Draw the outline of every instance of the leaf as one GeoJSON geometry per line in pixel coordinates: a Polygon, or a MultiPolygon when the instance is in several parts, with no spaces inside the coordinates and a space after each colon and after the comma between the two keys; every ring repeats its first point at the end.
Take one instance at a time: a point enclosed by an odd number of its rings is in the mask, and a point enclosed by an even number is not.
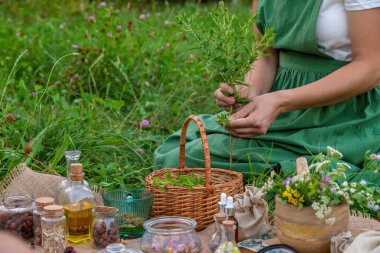
{"type": "Polygon", "coordinates": [[[54,168],[55,168],[58,163],[62,158],[64,154],[65,150],[67,150],[70,144],[70,140],[69,135],[65,134],[63,138],[62,144],[61,145],[58,149],[55,155],[51,164],[51,167],[54,168]]]}

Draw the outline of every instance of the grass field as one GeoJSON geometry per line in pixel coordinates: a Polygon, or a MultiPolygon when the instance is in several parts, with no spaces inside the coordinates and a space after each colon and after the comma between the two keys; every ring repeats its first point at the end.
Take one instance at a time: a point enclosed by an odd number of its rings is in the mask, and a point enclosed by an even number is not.
{"type": "MultiPolygon", "coordinates": [[[[207,68],[193,49],[192,44],[176,22],[176,16],[181,13],[195,15],[197,22],[202,22],[216,2],[200,4],[196,1],[178,4],[173,1],[145,2],[137,1],[118,1],[114,4],[83,1],[0,1],[0,103],[0,180],[12,168],[20,162],[26,162],[35,170],[51,173],[55,171],[61,174],[65,174],[65,162],[63,151],[71,149],[82,150],[81,160],[84,165],[86,177],[91,183],[110,189],[142,185],[144,178],[152,169],[153,152],[166,136],[180,127],[184,119],[190,114],[219,112],[211,95],[218,84],[210,82],[207,68]],[[139,127],[144,118],[149,121],[149,127],[139,127]]],[[[230,10],[244,20],[251,14],[248,1],[229,5],[230,10]]]]}

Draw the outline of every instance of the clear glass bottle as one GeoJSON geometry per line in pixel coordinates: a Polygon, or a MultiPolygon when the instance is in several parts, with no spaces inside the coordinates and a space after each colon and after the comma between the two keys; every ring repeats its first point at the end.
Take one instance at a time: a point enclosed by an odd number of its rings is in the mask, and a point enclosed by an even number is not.
{"type": "Polygon", "coordinates": [[[0,208],[0,230],[5,230],[26,240],[31,240],[33,237],[33,213],[35,206],[32,195],[18,195],[6,196],[3,200],[3,204],[0,208]]]}
{"type": "Polygon", "coordinates": [[[59,203],[62,203],[65,212],[67,225],[67,240],[72,243],[79,243],[86,242],[91,240],[91,228],[93,216],[92,215],[92,210],[96,205],[96,201],[93,192],[83,184],[84,172],[83,174],[82,164],[78,163],[73,163],[71,166],[70,183],[59,196],[59,203]]]}
{"type": "Polygon", "coordinates": [[[238,222],[235,217],[235,208],[233,204],[233,199],[230,195],[227,199],[227,202],[225,208],[226,219],[229,220],[233,221],[235,226],[235,241],[238,241],[238,222]]]}
{"type": "Polygon", "coordinates": [[[96,248],[100,249],[105,248],[110,244],[116,243],[120,240],[117,222],[116,220],[116,216],[118,212],[118,209],[114,207],[99,206],[92,209],[93,218],[94,216],[92,227],[92,245],[96,248]]]}
{"type": "Polygon", "coordinates": [[[220,244],[215,253],[240,253],[240,251],[236,243],[235,238],[235,228],[234,221],[230,220],[227,220],[222,222],[222,239],[220,244]]]}
{"type": "Polygon", "coordinates": [[[57,205],[51,205],[43,207],[43,217],[41,218],[42,238],[42,253],[61,253],[65,251],[66,245],[66,219],[64,213],[63,206],[57,205]]]}
{"type": "Polygon", "coordinates": [[[54,203],[54,198],[48,197],[40,197],[35,200],[36,209],[33,212],[33,226],[34,238],[34,242],[36,246],[42,246],[42,236],[41,219],[43,215],[43,208],[46,206],[55,204],[54,203]]]}
{"type": "Polygon", "coordinates": [[[222,222],[226,220],[226,216],[224,212],[220,212],[216,214],[215,213],[214,218],[215,223],[214,225],[213,232],[210,239],[209,245],[209,249],[210,249],[212,253],[215,252],[219,245],[220,245],[222,237],[222,222]]]}
{"type": "MultiPolygon", "coordinates": [[[[62,205],[62,203],[59,203],[58,199],[60,198],[58,197],[70,184],[71,164],[74,163],[79,163],[80,155],[81,155],[81,151],[75,150],[71,150],[69,151],[65,151],[66,165],[66,178],[61,182],[59,186],[58,186],[56,199],[58,204],[62,205]]],[[[83,183],[85,186],[89,188],[89,184],[84,180],[83,183]]]]}

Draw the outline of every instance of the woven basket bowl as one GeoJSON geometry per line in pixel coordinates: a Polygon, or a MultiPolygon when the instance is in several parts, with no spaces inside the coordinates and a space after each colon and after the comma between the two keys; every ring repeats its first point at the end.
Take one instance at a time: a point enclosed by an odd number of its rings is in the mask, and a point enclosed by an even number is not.
{"type": "Polygon", "coordinates": [[[233,196],[243,191],[243,182],[241,173],[218,168],[211,168],[210,153],[205,130],[202,123],[198,117],[191,115],[185,121],[182,127],[180,141],[180,147],[179,164],[178,168],[167,168],[153,172],[145,178],[146,184],[146,188],[152,191],[153,197],[152,217],[165,216],[180,216],[194,219],[197,223],[197,230],[201,230],[205,228],[213,222],[213,216],[218,210],[218,203],[221,193],[224,192],[228,195],[233,196]],[[199,129],[203,147],[205,168],[187,168],[185,164],[185,154],[186,134],[188,126],[191,121],[195,122],[199,129]],[[205,178],[205,185],[201,186],[189,188],[181,186],[175,186],[167,185],[164,189],[153,185],[153,178],[159,178],[164,179],[166,173],[170,173],[174,179],[181,175],[193,173],[199,177],[205,178]]]}

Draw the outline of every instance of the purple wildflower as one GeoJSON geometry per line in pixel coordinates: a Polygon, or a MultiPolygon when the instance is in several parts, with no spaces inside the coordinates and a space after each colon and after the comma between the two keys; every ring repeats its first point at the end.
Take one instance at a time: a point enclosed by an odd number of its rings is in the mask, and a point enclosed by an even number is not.
{"type": "Polygon", "coordinates": [[[78,49],[79,47],[79,45],[75,44],[73,44],[72,47],[74,49],[78,49]]]}
{"type": "Polygon", "coordinates": [[[288,187],[289,184],[292,180],[293,179],[289,177],[287,178],[283,181],[283,185],[286,187],[288,187]]]}
{"type": "Polygon", "coordinates": [[[334,187],[330,189],[330,192],[335,194],[336,192],[336,188],[334,187]]]}
{"type": "Polygon", "coordinates": [[[146,119],[142,120],[140,123],[140,127],[144,128],[148,128],[149,126],[149,121],[146,119]]]}
{"type": "Polygon", "coordinates": [[[122,26],[121,25],[117,25],[116,30],[119,32],[123,31],[122,30],[122,26]]]}
{"type": "Polygon", "coordinates": [[[326,177],[328,176],[323,176],[323,180],[326,185],[329,185],[330,183],[330,178],[326,177]]]}
{"type": "Polygon", "coordinates": [[[110,38],[112,38],[113,37],[112,33],[107,33],[107,37],[110,38]]]}
{"type": "Polygon", "coordinates": [[[327,186],[323,183],[320,183],[318,186],[319,189],[322,190],[327,186]]]}
{"type": "Polygon", "coordinates": [[[90,23],[94,23],[95,21],[95,16],[91,15],[89,17],[88,15],[88,20],[90,23]]]}
{"type": "Polygon", "coordinates": [[[102,1],[104,2],[100,2],[99,4],[99,8],[104,8],[106,6],[106,2],[102,1]]]}
{"type": "Polygon", "coordinates": [[[373,208],[373,209],[376,213],[380,208],[380,206],[379,205],[375,205],[373,208]]]}
{"type": "Polygon", "coordinates": [[[146,17],[145,14],[141,14],[139,17],[139,19],[143,20],[147,18],[146,17]]]}

